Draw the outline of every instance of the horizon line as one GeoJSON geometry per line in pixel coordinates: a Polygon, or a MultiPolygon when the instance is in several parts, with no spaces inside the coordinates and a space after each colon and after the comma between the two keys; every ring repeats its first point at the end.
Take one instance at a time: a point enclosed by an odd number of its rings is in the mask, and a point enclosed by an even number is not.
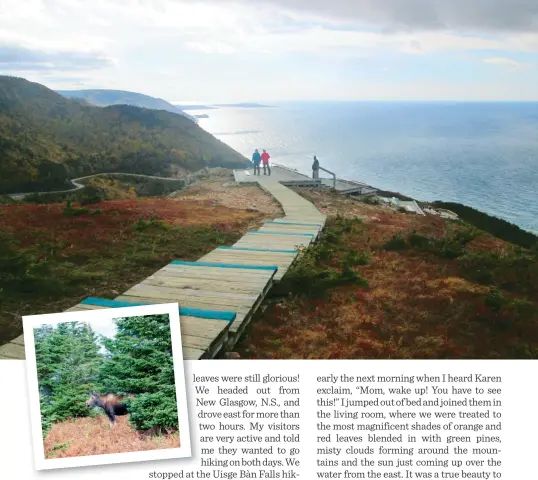
{"type": "Polygon", "coordinates": [[[538,103],[538,99],[517,100],[515,99],[430,99],[406,99],[402,98],[388,99],[380,98],[370,99],[364,98],[362,99],[287,99],[267,101],[261,100],[216,102],[180,101],[169,101],[172,105],[197,106],[207,106],[228,105],[232,106],[237,104],[250,103],[256,103],[271,106],[271,104],[298,102],[308,103],[321,102],[347,103],[354,102],[419,102],[424,103],[428,102],[433,103],[496,103],[538,103]]]}

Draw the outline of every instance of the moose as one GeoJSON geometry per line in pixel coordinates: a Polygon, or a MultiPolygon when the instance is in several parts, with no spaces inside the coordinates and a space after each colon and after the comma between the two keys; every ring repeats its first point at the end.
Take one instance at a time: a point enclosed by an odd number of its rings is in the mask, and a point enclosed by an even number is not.
{"type": "Polygon", "coordinates": [[[90,397],[86,402],[86,407],[90,408],[95,407],[99,407],[103,409],[107,415],[112,425],[116,423],[116,416],[121,416],[129,413],[127,405],[123,401],[127,398],[134,398],[133,395],[123,395],[119,396],[111,394],[101,395],[90,391],[90,397]]]}

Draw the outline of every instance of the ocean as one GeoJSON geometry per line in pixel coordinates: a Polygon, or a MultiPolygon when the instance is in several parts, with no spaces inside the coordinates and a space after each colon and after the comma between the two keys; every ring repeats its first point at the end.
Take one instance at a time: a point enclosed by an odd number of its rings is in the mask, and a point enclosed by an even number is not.
{"type": "Polygon", "coordinates": [[[248,158],[256,148],[267,149],[274,161],[310,174],[313,155],[318,156],[321,166],[336,173],[337,177],[364,182],[381,189],[395,191],[423,201],[441,200],[459,202],[512,222],[524,229],[538,233],[538,103],[479,102],[473,103],[451,102],[285,102],[268,108],[220,107],[214,110],[188,111],[192,114],[206,113],[210,118],[200,120],[200,126],[248,158]]]}

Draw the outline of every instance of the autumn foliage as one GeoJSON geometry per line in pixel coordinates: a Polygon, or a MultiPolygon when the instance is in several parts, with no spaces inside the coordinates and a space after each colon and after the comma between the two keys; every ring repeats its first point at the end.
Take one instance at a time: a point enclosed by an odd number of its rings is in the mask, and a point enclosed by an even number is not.
{"type": "Polygon", "coordinates": [[[142,434],[133,429],[129,422],[129,416],[117,417],[117,425],[111,426],[107,416],[102,415],[94,418],[89,417],[72,419],[53,425],[44,442],[44,446],[46,458],[61,458],[115,453],[132,452],[161,449],[180,448],[179,432],[166,435],[152,436],[142,434]]]}
{"type": "Polygon", "coordinates": [[[263,216],[259,213],[227,208],[207,200],[149,198],[145,199],[105,201],[84,206],[75,203],[33,204],[6,204],[0,205],[0,305],[0,344],[4,338],[13,338],[22,331],[20,315],[63,311],[88,296],[115,297],[175,259],[194,261],[218,246],[232,244],[263,216]]]}
{"type": "Polygon", "coordinates": [[[365,204],[334,194],[310,190],[297,190],[329,216],[319,243],[288,272],[283,283],[263,314],[259,314],[237,349],[242,358],[307,358],[330,359],[375,358],[538,358],[538,262],[536,255],[460,222],[446,221],[438,217],[403,214],[385,207],[365,204]],[[347,269],[355,273],[355,281],[333,282],[347,269]],[[312,289],[314,280],[322,290],[312,289]]]}

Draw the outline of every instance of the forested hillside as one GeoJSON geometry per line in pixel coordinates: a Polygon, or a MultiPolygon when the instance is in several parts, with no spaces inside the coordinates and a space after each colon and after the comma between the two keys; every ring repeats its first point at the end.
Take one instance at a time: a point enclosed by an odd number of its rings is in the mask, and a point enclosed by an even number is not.
{"type": "Polygon", "coordinates": [[[247,164],[247,159],[203,130],[191,120],[169,112],[122,105],[101,108],[87,105],[80,101],[68,99],[39,84],[15,77],[0,76],[0,194],[63,188],[69,178],[103,172],[124,172],[167,176],[177,169],[194,171],[207,166],[239,167],[247,164]]]}
{"type": "Polygon", "coordinates": [[[169,111],[189,118],[195,122],[195,117],[188,114],[177,107],[162,99],[134,92],[118,90],[98,89],[92,90],[72,90],[74,91],[59,90],[56,92],[68,98],[72,98],[83,99],[89,104],[102,107],[113,105],[130,105],[144,108],[169,111]]]}

